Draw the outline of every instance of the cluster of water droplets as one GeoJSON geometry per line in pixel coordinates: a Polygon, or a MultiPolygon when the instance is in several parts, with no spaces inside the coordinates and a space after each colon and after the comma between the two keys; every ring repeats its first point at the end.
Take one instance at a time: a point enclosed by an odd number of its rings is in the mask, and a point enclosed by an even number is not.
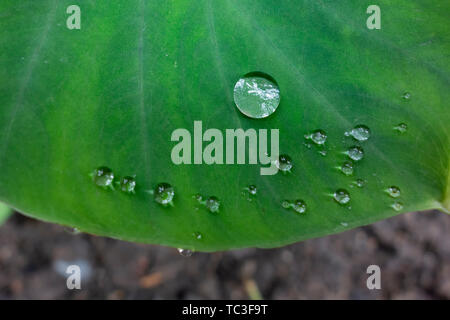
{"type": "Polygon", "coordinates": [[[283,173],[290,173],[293,166],[292,160],[291,160],[290,156],[286,155],[280,155],[278,160],[275,161],[275,164],[278,169],[283,173]]]}
{"type": "MultiPolygon", "coordinates": [[[[275,80],[266,74],[258,72],[254,72],[241,77],[234,87],[234,100],[238,109],[246,116],[257,119],[267,117],[275,112],[280,102],[280,91],[275,80]]],[[[115,183],[113,170],[103,166],[96,169],[91,175],[95,184],[100,187],[114,190],[114,184],[117,184],[122,192],[130,194],[135,194],[136,183],[135,176],[125,176],[115,183]]],[[[353,176],[355,165],[365,158],[364,149],[359,145],[352,145],[344,153],[349,158],[337,167],[346,176],[353,176]]],[[[147,192],[153,195],[154,201],[163,206],[173,206],[173,200],[175,196],[175,189],[169,183],[160,183],[147,192]]],[[[308,141],[303,144],[309,149],[314,145],[319,147],[319,155],[327,156],[327,150],[324,149],[328,136],[324,130],[317,129],[303,136],[308,141]]],[[[355,144],[360,144],[369,140],[372,134],[370,128],[362,123],[343,134],[347,137],[351,137],[355,144]]],[[[199,204],[203,206],[211,213],[219,213],[221,205],[220,200],[214,196],[205,197],[197,193],[194,197],[199,204]]],[[[307,210],[307,206],[304,200],[284,200],[281,204],[283,208],[294,211],[299,214],[304,214],[307,210]]],[[[276,167],[283,173],[290,173],[293,167],[293,162],[289,155],[281,154],[275,162],[276,167]]],[[[339,188],[331,195],[336,203],[347,206],[351,200],[350,192],[343,188],[339,188]]],[[[390,197],[396,199],[391,206],[394,210],[399,211],[403,209],[403,205],[398,199],[401,194],[400,189],[395,186],[390,186],[385,191],[390,197]]],[[[258,191],[255,185],[250,185],[244,188],[249,201],[256,196],[258,191]]],[[[407,124],[401,122],[393,128],[403,135],[408,129],[407,124]]],[[[365,180],[358,178],[352,184],[362,189],[366,184],[365,180]]],[[[192,249],[177,249],[181,255],[187,257],[192,255],[192,249]]],[[[193,232],[192,236],[197,240],[203,240],[203,235],[199,232],[193,232]]],[[[401,97],[406,101],[410,100],[411,94],[407,92],[401,97]]],[[[341,226],[347,227],[348,223],[342,221],[341,226]]]]}

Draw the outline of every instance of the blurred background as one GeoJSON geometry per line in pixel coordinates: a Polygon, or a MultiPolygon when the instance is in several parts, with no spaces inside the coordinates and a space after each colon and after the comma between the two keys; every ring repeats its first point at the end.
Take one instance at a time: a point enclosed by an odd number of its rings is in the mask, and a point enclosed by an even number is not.
{"type": "Polygon", "coordinates": [[[450,299],[450,217],[439,211],[405,214],[371,225],[324,238],[310,240],[277,249],[250,249],[213,253],[195,253],[189,257],[181,256],[176,249],[151,245],[135,244],[83,234],[75,235],[63,227],[34,220],[16,213],[0,227],[0,299],[255,299],[259,298],[270,299],[450,299]],[[80,265],[82,271],[81,290],[67,290],[65,268],[72,264],[80,265]],[[366,288],[367,267],[374,264],[381,268],[381,290],[370,290],[366,288]]]}

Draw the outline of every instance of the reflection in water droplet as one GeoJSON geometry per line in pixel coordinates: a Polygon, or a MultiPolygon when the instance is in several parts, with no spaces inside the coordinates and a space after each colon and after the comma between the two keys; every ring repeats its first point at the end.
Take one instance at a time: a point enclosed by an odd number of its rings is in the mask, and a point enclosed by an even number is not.
{"type": "Polygon", "coordinates": [[[401,193],[400,189],[398,187],[394,186],[391,186],[385,190],[389,195],[390,196],[394,198],[396,198],[400,197],[401,193]]]}
{"type": "Polygon", "coordinates": [[[279,88],[275,80],[270,76],[264,73],[258,72],[252,72],[242,77],[235,85],[234,90],[234,101],[239,110],[245,115],[251,118],[264,118],[274,113],[278,106],[280,101],[280,93],[279,88]]]}
{"type": "Polygon", "coordinates": [[[347,136],[351,136],[355,139],[359,141],[365,141],[369,139],[371,134],[370,130],[367,126],[363,125],[357,125],[357,126],[353,128],[350,132],[346,132],[345,135],[347,136]]]}
{"type": "Polygon", "coordinates": [[[350,196],[347,190],[343,189],[338,189],[334,194],[333,196],[336,202],[343,205],[349,203],[350,199],[350,196]]]}
{"type": "Polygon", "coordinates": [[[120,189],[124,192],[129,193],[133,193],[134,195],[135,191],[136,181],[134,177],[132,177],[126,176],[121,179],[119,185],[120,183],[120,189]]]}
{"type": "Polygon", "coordinates": [[[391,206],[395,211],[399,211],[403,209],[403,204],[401,202],[395,201],[397,202],[394,202],[391,206]]]}
{"type": "Polygon", "coordinates": [[[193,253],[192,250],[179,248],[177,249],[180,255],[184,257],[188,257],[192,256],[193,253]]]}
{"type": "Polygon", "coordinates": [[[411,97],[411,94],[409,92],[405,92],[402,97],[405,101],[409,101],[411,97]]]}
{"type": "Polygon", "coordinates": [[[398,131],[400,133],[405,133],[408,129],[408,128],[407,124],[403,123],[402,123],[398,124],[398,125],[394,127],[394,130],[398,131]]]}
{"type": "Polygon", "coordinates": [[[324,144],[326,142],[327,138],[327,134],[323,130],[319,129],[311,133],[305,135],[305,138],[308,139],[312,140],[315,144],[320,145],[324,144]]]}
{"type": "Polygon", "coordinates": [[[278,160],[274,162],[279,170],[285,173],[290,171],[293,165],[292,164],[291,158],[287,155],[280,155],[278,160]]]}
{"type": "Polygon", "coordinates": [[[364,156],[364,152],[362,148],[358,146],[354,146],[350,148],[349,148],[347,152],[345,153],[349,156],[348,157],[355,161],[357,161],[361,160],[364,156]]]}
{"type": "Polygon", "coordinates": [[[92,177],[95,183],[99,186],[104,187],[108,187],[113,188],[113,184],[114,176],[112,170],[107,167],[99,167],[92,173],[92,177]]]}
{"type": "Polygon", "coordinates": [[[174,197],[175,193],[173,188],[170,184],[166,183],[159,183],[155,188],[153,192],[154,198],[155,201],[165,206],[168,205],[173,205],[172,201],[174,197]]]}
{"type": "Polygon", "coordinates": [[[353,163],[349,161],[347,161],[343,163],[341,167],[341,171],[346,175],[348,176],[353,174],[353,163]]]}

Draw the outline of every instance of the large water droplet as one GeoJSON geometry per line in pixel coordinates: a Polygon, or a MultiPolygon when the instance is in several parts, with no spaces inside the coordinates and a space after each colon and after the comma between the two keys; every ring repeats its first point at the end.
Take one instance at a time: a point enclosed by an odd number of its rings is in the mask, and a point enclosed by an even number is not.
{"type": "Polygon", "coordinates": [[[114,172],[113,174],[112,170],[107,167],[99,167],[93,172],[92,176],[95,183],[99,186],[104,187],[108,187],[113,188],[114,172]]]}
{"type": "Polygon", "coordinates": [[[135,193],[136,181],[134,177],[126,176],[121,179],[119,185],[120,183],[120,188],[123,192],[130,193],[135,193]]]}
{"type": "Polygon", "coordinates": [[[234,88],[234,100],[237,107],[243,114],[251,118],[264,118],[274,113],[278,106],[280,101],[280,93],[279,88],[275,80],[270,76],[261,72],[251,72],[239,79],[234,88]]]}
{"type": "Polygon", "coordinates": [[[347,190],[343,189],[338,189],[334,194],[333,196],[336,202],[343,205],[349,203],[350,199],[350,196],[347,190]]]}
{"type": "Polygon", "coordinates": [[[362,148],[358,146],[354,146],[350,148],[349,148],[347,152],[345,153],[349,156],[348,157],[355,161],[357,161],[361,160],[364,156],[364,152],[362,148]]]}
{"type": "Polygon", "coordinates": [[[345,135],[350,136],[359,141],[365,141],[369,139],[371,134],[370,130],[367,126],[363,125],[357,125],[357,126],[353,128],[350,132],[346,132],[345,135]]]}
{"type": "Polygon", "coordinates": [[[347,161],[343,163],[341,167],[341,171],[346,175],[348,176],[353,174],[353,163],[349,161],[347,161]]]}
{"type": "Polygon", "coordinates": [[[291,158],[287,155],[280,155],[278,160],[275,163],[278,169],[283,172],[285,173],[290,171],[292,168],[292,162],[291,158]]]}
{"type": "Polygon", "coordinates": [[[391,186],[385,190],[389,195],[390,196],[394,198],[396,198],[400,197],[401,193],[400,189],[398,187],[394,186],[391,186]]]}
{"type": "Polygon", "coordinates": [[[311,133],[305,135],[305,138],[308,139],[312,140],[315,144],[320,145],[324,144],[326,142],[327,138],[327,134],[323,130],[319,129],[311,133]]]}
{"type": "Polygon", "coordinates": [[[403,123],[402,123],[398,124],[398,125],[394,127],[394,130],[398,131],[400,133],[405,133],[408,129],[408,128],[407,124],[403,123]]]}
{"type": "Polygon", "coordinates": [[[188,257],[192,256],[193,252],[194,251],[187,249],[179,248],[177,249],[180,255],[184,257],[188,257]]]}
{"type": "Polygon", "coordinates": [[[173,203],[172,201],[174,197],[175,193],[173,188],[170,184],[166,183],[159,183],[155,188],[153,192],[154,200],[159,203],[163,205],[172,205],[173,203]]]}

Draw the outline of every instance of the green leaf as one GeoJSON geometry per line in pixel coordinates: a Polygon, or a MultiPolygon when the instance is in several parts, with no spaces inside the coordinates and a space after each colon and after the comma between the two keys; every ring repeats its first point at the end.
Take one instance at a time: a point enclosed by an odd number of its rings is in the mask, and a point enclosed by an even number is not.
{"type": "Polygon", "coordinates": [[[450,32],[448,16],[450,1],[376,1],[381,9],[381,29],[369,30],[366,25],[368,7],[373,1],[224,1],[143,1],[76,1],[81,9],[81,30],[66,28],[68,0],[15,1],[3,0],[0,5],[0,146],[0,200],[32,217],[75,227],[85,232],[122,239],[206,251],[245,247],[272,247],[339,232],[408,211],[450,208],[449,171],[450,32]],[[292,173],[261,177],[259,165],[175,165],[171,159],[172,148],[171,133],[178,128],[192,129],[195,120],[202,121],[203,129],[216,128],[225,134],[226,129],[279,129],[280,153],[289,155],[293,163],[292,173]],[[264,119],[251,119],[241,114],[233,102],[233,87],[240,77],[254,71],[263,72],[274,78],[280,88],[281,102],[274,114],[264,119]],[[100,166],[111,167],[116,177],[136,175],[136,194],[98,187],[89,175],[100,166]],[[344,153],[350,146],[362,146],[365,158],[354,163],[354,175],[346,176],[336,168],[349,159],[344,153]],[[173,206],[161,206],[147,191],[164,182],[174,186],[173,206]],[[192,196],[198,194],[218,197],[221,203],[219,212],[212,213],[192,196]],[[361,124],[370,128],[371,138],[360,143],[344,133],[361,124]],[[324,130],[328,138],[323,146],[313,144],[303,136],[317,129],[324,130]],[[307,207],[304,215],[282,207],[283,200],[303,200],[307,207]],[[339,205],[331,195],[339,189],[348,190],[351,200],[347,205],[339,205]],[[255,185],[258,191],[249,202],[242,193],[248,185],[255,185]],[[395,200],[385,191],[390,186],[400,187],[401,197],[395,200]],[[401,123],[407,124],[406,133],[393,129],[401,123]],[[355,185],[356,178],[367,182],[362,189],[355,185]],[[396,200],[404,205],[397,211],[391,207],[396,200]]]}
{"type": "Polygon", "coordinates": [[[0,226],[10,217],[13,212],[13,210],[7,206],[2,203],[0,203],[0,226]]]}

